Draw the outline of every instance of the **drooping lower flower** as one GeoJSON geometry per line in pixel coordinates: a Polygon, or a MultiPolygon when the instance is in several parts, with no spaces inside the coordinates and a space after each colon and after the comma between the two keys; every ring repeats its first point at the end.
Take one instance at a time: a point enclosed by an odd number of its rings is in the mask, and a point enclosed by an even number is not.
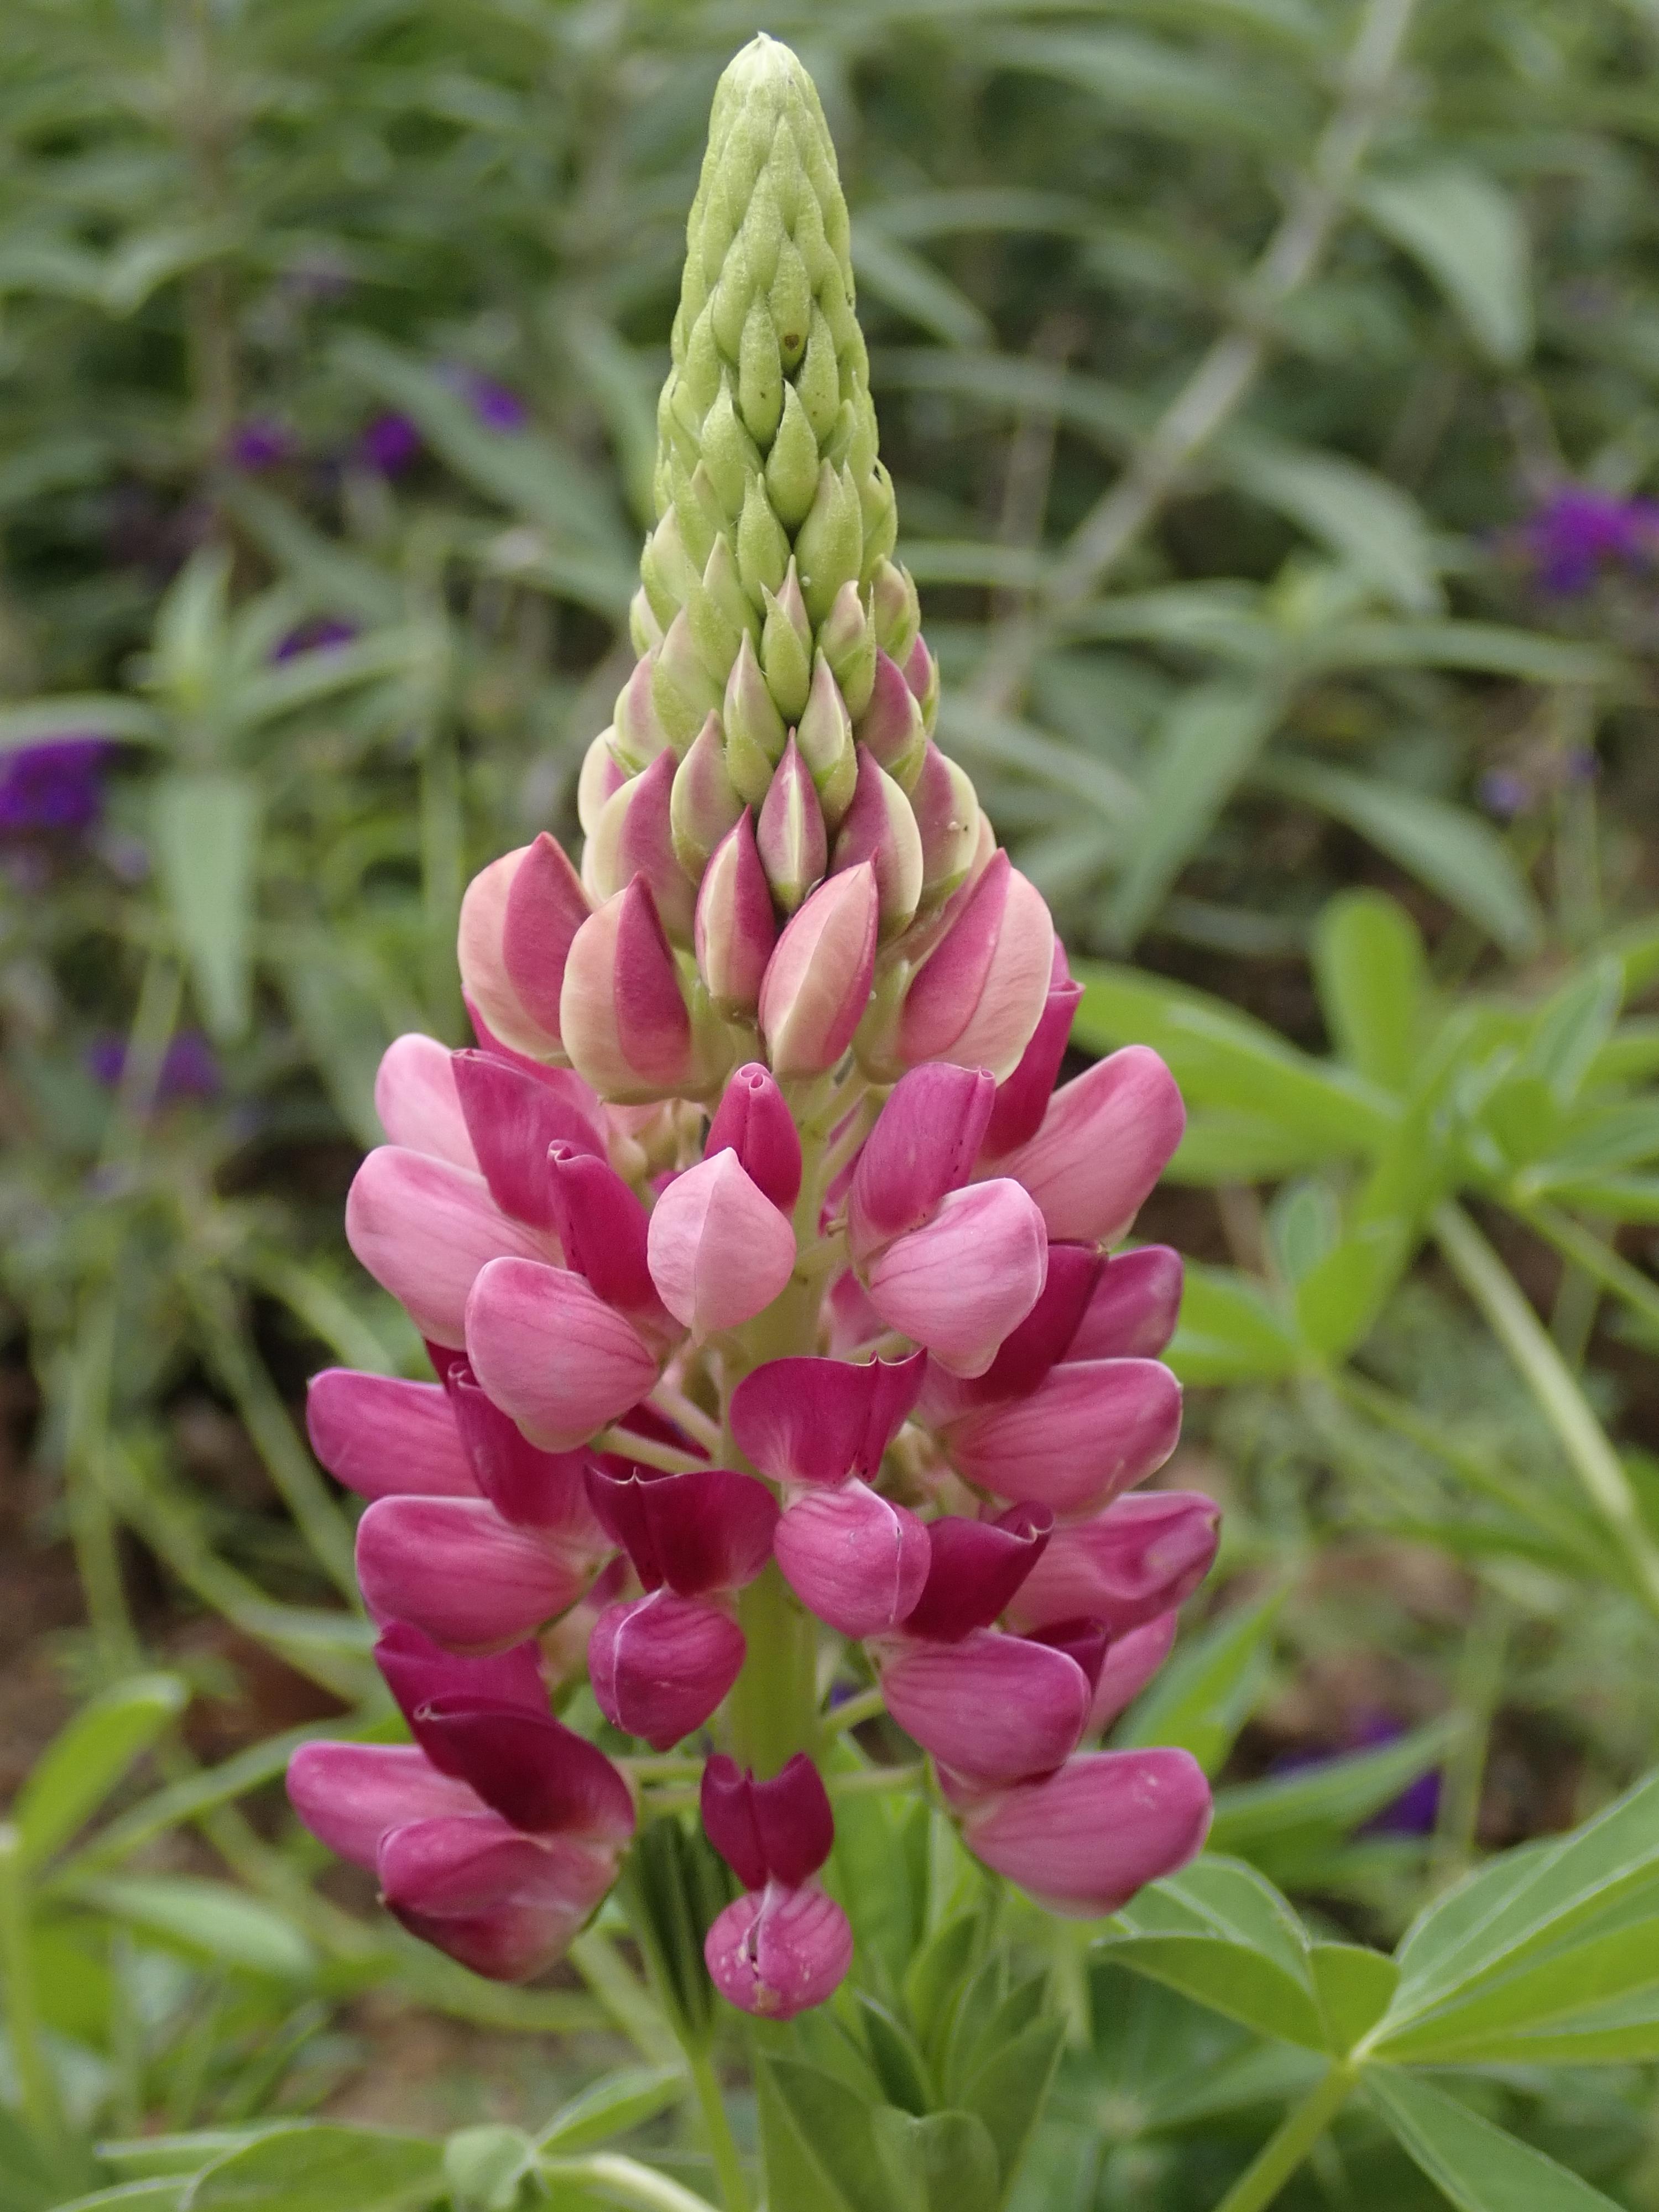
{"type": "Polygon", "coordinates": [[[1215,1509],[1195,1492],[1137,1490],[1176,1446],[1181,1393],[1159,1355],[1176,1324],[1181,1263],[1163,1247],[1115,1252],[1182,1133],[1182,1102],[1161,1060],[1133,1045],[1054,1091],[1078,995],[1041,896],[999,850],[967,775],[933,741],[939,677],[896,544],[892,487],[881,465],[833,151],[811,82],[788,51],[763,37],[736,59],[718,89],[660,415],[656,511],[629,623],[637,659],[580,771],[581,854],[544,835],[487,866],[465,894],[457,949],[476,1049],[401,1037],[386,1054],[375,1097],[388,1141],[362,1164],[347,1207],[352,1249],[428,1340],[435,1382],[329,1371],[313,1383],[308,1426],[323,1464],[363,1498],[358,1572],[413,1745],[307,1747],[290,1778],[302,1818],[379,1879],[404,1923],[487,1974],[532,1974],[551,1960],[609,1884],[636,1814],[619,1767],[550,1715],[547,1687],[583,1673],[607,1725],[647,1747],[639,1817],[677,1817],[655,1796],[664,1753],[710,1749],[701,1798],[706,1829],[744,1888],[708,1932],[708,1969],[734,2004],[781,2020],[825,1998],[848,1970],[853,1933],[818,1877],[834,1844],[819,1698],[872,1680],[924,1753],[979,1860],[1061,1910],[1105,1912],[1199,1848],[1209,1792],[1184,1753],[1086,1750],[1155,1672],[1215,1545],[1215,1509]]]}

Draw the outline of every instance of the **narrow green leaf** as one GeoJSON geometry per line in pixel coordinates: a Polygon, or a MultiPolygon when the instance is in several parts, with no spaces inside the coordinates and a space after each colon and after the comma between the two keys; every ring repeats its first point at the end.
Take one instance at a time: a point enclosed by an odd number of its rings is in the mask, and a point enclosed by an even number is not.
{"type": "Polygon", "coordinates": [[[796,2060],[763,2057],[756,2066],[761,2137],[769,2203],[805,2212],[912,2212],[895,2189],[895,2178],[876,2138],[871,2106],[835,2076],[796,2060]]]}
{"type": "Polygon", "coordinates": [[[1617,2212],[1613,2201],[1550,2159],[1479,2116],[1454,2097],[1410,2074],[1381,2067],[1368,2069],[1364,2077],[1364,2094],[1414,2162],[1460,2212],[1617,2212]]]}
{"type": "Polygon", "coordinates": [[[198,2177],[183,2199],[185,2212],[397,2212],[431,2202],[442,2188],[442,2147],[418,2137],[334,2124],[301,2124],[228,2154],[198,2177]]]}
{"type": "Polygon", "coordinates": [[[133,1763],[184,1710],[190,1696],[186,1685],[176,1675],[152,1674],[136,1678],[102,1692],[75,1716],[40,1756],[19,1793],[10,1817],[19,1831],[25,1864],[38,1866],[66,1842],[113,1790],[133,1763]]]}
{"type": "Polygon", "coordinates": [[[1346,1357],[1364,1339],[1412,1255],[1412,1242],[1405,1224],[1395,1218],[1362,1223],[1322,1259],[1297,1285],[1294,1307],[1303,1338],[1312,1349],[1325,1358],[1346,1357]]]}
{"type": "Polygon", "coordinates": [[[1257,1279],[1239,1271],[1193,1263],[1187,1269],[1178,1332],[1169,1352],[1170,1363],[1183,1382],[1196,1384],[1280,1376],[1293,1371],[1302,1356],[1296,1333],[1257,1279]]]}
{"type": "Polygon", "coordinates": [[[1310,1947],[1310,1961],[1316,1993],[1328,2031],[1330,2048],[1339,2056],[1346,2056],[1385,2013],[1399,1980],[1399,1967],[1387,1954],[1354,1944],[1326,1942],[1310,1947]]]}
{"type": "Polygon", "coordinates": [[[684,2069],[677,2066],[623,2070],[606,2076],[560,2108],[537,2138],[538,2149],[570,2154],[637,2128],[687,2095],[688,2081],[684,2069]]]}
{"type": "Polygon", "coordinates": [[[1000,2203],[1014,2187],[1028,2149],[1038,2129],[1060,2061],[1066,2031],[1066,2021],[1052,2014],[1032,2021],[1014,2038],[991,2049],[980,2067],[963,2084],[960,2102],[981,2118],[988,2131],[997,2155],[1000,2184],[1000,2203]]]}
{"type": "Polygon", "coordinates": [[[1280,1583],[1252,1603],[1233,1608],[1200,1636],[1188,1642],[1131,1711],[1115,1741],[1126,1746],[1170,1745],[1189,1750],[1209,1775],[1218,1771],[1265,1686],[1269,1639],[1289,1587],[1280,1583]]]}
{"type": "Polygon", "coordinates": [[[1239,488],[1301,526],[1404,614],[1434,615],[1443,608],[1434,547],[1428,520],[1414,499],[1389,481],[1345,457],[1236,433],[1221,447],[1224,467],[1239,488]]]}
{"type": "Polygon", "coordinates": [[[1392,1091],[1403,1093],[1413,1079],[1427,990],[1426,957],[1420,932],[1403,907],[1383,893],[1364,889],[1344,892],[1325,903],[1315,926],[1312,947],[1314,972],[1326,1025],[1336,1052],[1367,1079],[1392,1091]]]}
{"type": "Polygon", "coordinates": [[[994,2212],[1000,2197],[1000,2172],[995,2148],[982,2119],[969,2112],[946,2111],[920,2118],[886,2107],[874,2114],[876,2134],[901,2194],[898,2201],[916,2212],[994,2212]]]}
{"type": "Polygon", "coordinates": [[[0,754],[64,737],[97,736],[159,745],[165,741],[166,726],[155,708],[141,702],[117,695],[93,694],[48,697],[0,707],[0,754]]]}
{"type": "Polygon", "coordinates": [[[1623,963],[1609,956],[1590,963],[1553,993],[1535,1016],[1522,1060],[1523,1069],[1545,1080],[1557,1105],[1565,1110],[1572,1104],[1613,1030],[1624,996],[1623,963]]]}
{"type": "Polygon", "coordinates": [[[982,348],[994,342],[994,331],[981,311],[926,258],[893,235],[878,221],[866,215],[853,225],[850,252],[858,283],[907,320],[921,327],[950,345],[982,348]]]}
{"type": "Polygon", "coordinates": [[[315,1955],[305,1935],[273,1909],[228,1884],[202,1878],[164,1875],[137,1875],[88,1881],[76,1885],[73,1896],[181,1948],[228,1966],[286,1979],[307,1978],[315,1971],[315,1955]]]}
{"type": "Polygon", "coordinates": [[[151,792],[151,822],[158,870],[206,1023],[216,1036],[233,1041],[245,1033],[252,1012],[252,942],[259,802],[258,787],[250,777],[226,771],[204,770],[175,773],[159,779],[151,792]]]}
{"type": "Polygon", "coordinates": [[[1234,1785],[1218,1791],[1210,1847],[1224,1852],[1248,1853],[1261,1845],[1321,1831],[1339,1836],[1380,1810],[1446,1754],[1461,1731],[1455,1718],[1431,1722],[1392,1744],[1336,1758],[1284,1775],[1234,1785]]]}
{"type": "Polygon", "coordinates": [[[1357,195],[1359,206],[1385,235],[1414,258],[1442,290],[1478,345],[1498,366],[1513,368],[1524,360],[1532,347],[1533,321],[1528,239],[1522,215],[1513,198],[1487,170],[1442,166],[1363,182],[1357,195]]]}
{"type": "Polygon", "coordinates": [[[1150,1886],[1114,1919],[1103,1942],[1106,1955],[1262,2033],[1313,2049],[1326,2048],[1328,2031],[1316,1997],[1305,1933],[1291,1908],[1264,1877],[1243,1863],[1207,1854],[1181,1874],[1150,1886]]]}

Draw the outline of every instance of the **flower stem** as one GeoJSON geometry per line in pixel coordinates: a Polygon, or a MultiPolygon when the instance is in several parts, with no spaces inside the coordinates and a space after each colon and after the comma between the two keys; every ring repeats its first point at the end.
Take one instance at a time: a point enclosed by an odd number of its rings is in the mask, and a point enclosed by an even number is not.
{"type": "Polygon", "coordinates": [[[542,2160],[540,2171],[550,2179],[590,2185],[611,2202],[647,2212],[708,2212],[708,2200],[642,2162],[617,2154],[603,2152],[580,2158],[542,2160]]]}
{"type": "Polygon", "coordinates": [[[751,2201],[747,2176],[730,2124],[720,2085],[707,2049],[687,2052],[690,2073],[707,2140],[726,2212],[750,2212],[751,2201]]]}
{"type": "Polygon", "coordinates": [[[727,1703],[732,1757],[763,1778],[775,1774],[797,1751],[815,1752],[819,1732],[816,1679],[814,1624],[793,1599],[774,1561],[738,1597],[738,1618],[747,1642],[748,1657],[727,1703]]]}
{"type": "Polygon", "coordinates": [[[824,1726],[827,1732],[833,1734],[845,1733],[884,1713],[885,1710],[884,1692],[877,1686],[857,1693],[833,1710],[825,1718],[824,1726]]]}
{"type": "Polygon", "coordinates": [[[1352,2065],[1340,2062],[1334,2064],[1302,2104],[1293,2109],[1216,2209],[1216,2212],[1261,2212],[1276,2197],[1332,2123],[1355,2084],[1356,2074],[1352,2065]]]}

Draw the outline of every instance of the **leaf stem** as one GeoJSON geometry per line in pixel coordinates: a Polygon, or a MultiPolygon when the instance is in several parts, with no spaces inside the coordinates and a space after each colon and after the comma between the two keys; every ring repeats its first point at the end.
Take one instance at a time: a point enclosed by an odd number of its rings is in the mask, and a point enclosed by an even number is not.
{"type": "Polygon", "coordinates": [[[1601,1287],[1626,1302],[1655,1328],[1659,1330],[1659,1285],[1570,1215],[1544,1203],[1518,1204],[1506,1200],[1510,1210],[1601,1287]]]}
{"type": "Polygon", "coordinates": [[[884,1698],[879,1686],[859,1692],[832,1709],[826,1716],[823,1723],[825,1731],[831,1735],[848,1732],[885,1712],[884,1698]]]}
{"type": "Polygon", "coordinates": [[[1301,2105],[1293,2109],[1216,2209],[1216,2212],[1259,2212],[1272,2203],[1334,2119],[1355,2084],[1358,2074],[1350,2063],[1335,2062],[1301,2105]]]}
{"type": "Polygon", "coordinates": [[[646,2212],[708,2212],[708,2200],[643,2163],[617,2153],[599,2153],[575,2159],[542,2159],[541,2170],[549,2179],[589,2185],[617,2203],[646,2212]]]}
{"type": "Polygon", "coordinates": [[[750,2212],[751,2198],[745,2169],[732,2133],[718,2080],[708,2049],[687,2050],[687,2057],[703,2127],[726,2212],[750,2212]]]}

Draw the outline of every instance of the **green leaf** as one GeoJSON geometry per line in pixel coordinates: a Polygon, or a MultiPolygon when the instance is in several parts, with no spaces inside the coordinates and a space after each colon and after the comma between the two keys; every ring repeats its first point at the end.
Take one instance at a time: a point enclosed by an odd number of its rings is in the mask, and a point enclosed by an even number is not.
{"type": "Polygon", "coordinates": [[[1296,1334],[1257,1279],[1241,1272],[1194,1263],[1187,1268],[1178,1332],[1169,1351],[1169,1362],[1182,1382],[1196,1384],[1275,1377],[1291,1373],[1299,1363],[1300,1348],[1296,1334]]]}
{"type": "Polygon", "coordinates": [[[920,2118],[889,2108],[878,2111],[875,2117],[876,2135],[901,2192],[898,2201],[916,2212],[994,2212],[1000,2196],[999,2166],[994,2145],[984,2122],[975,2112],[945,2111],[920,2118]]]}
{"type": "Polygon", "coordinates": [[[1295,1310],[1302,1335],[1311,1349],[1327,1358],[1346,1357],[1367,1334],[1411,1256],[1411,1241],[1403,1223],[1391,1219],[1364,1223],[1342,1239],[1296,1286],[1295,1310]]]}
{"type": "Polygon", "coordinates": [[[1262,686],[1218,680],[1183,691],[1149,744],[1143,811],[1130,846],[1128,859],[1106,906],[1105,922],[1114,939],[1127,948],[1138,938],[1186,864],[1197,851],[1268,738],[1281,710],[1278,692],[1262,686]]]}
{"type": "Polygon", "coordinates": [[[559,2109],[537,2139],[539,2149],[570,2154],[637,2128],[687,2095],[688,2078],[681,2067],[627,2069],[608,2075],[559,2109]]]}
{"type": "Polygon", "coordinates": [[[204,770],[176,773],[159,779],[151,792],[151,822],[158,870],[208,1028],[218,1037],[232,1042],[246,1032],[252,1012],[252,937],[260,796],[252,779],[235,773],[204,770]]]}
{"type": "Polygon", "coordinates": [[[976,1960],[984,1933],[982,1914],[972,1911],[957,1914],[943,1922],[917,1952],[906,1972],[903,1994],[921,2045],[931,2050],[951,2018],[952,2007],[976,1960]]]}
{"type": "Polygon", "coordinates": [[[186,2184],[182,2179],[160,2179],[125,2183],[56,2205],[52,2212],[179,2212],[186,2184]]]}
{"type": "Polygon", "coordinates": [[[523,2183],[536,2172],[536,2147],[521,2129],[485,2122],[452,2134],[443,2148],[442,2173],[454,2212],[513,2212],[520,2201],[523,2183]]]}
{"type": "Polygon", "coordinates": [[[19,1793],[10,1817],[19,1831],[25,1864],[39,1865],[70,1838],[112,1791],[134,1762],[185,1709],[190,1695],[186,1685],[176,1676],[158,1674],[137,1677],[101,1692],[68,1723],[38,1760],[19,1793]]]}
{"type": "Polygon", "coordinates": [[[1397,901],[1376,890],[1358,890],[1340,893],[1322,907],[1314,928],[1312,948],[1314,972],[1327,1028],[1336,1052],[1368,1079],[1393,1092],[1406,1091],[1413,1078],[1428,984],[1425,951],[1417,924],[1397,901]]]}
{"type": "Polygon", "coordinates": [[[308,1978],[315,1970],[316,1960],[310,1943],[301,1932],[276,1911],[228,1884],[193,1876],[136,1875],[84,1881],[75,1885],[74,1897],[196,1954],[227,1966],[285,1979],[308,1978]]]}
{"type": "Polygon", "coordinates": [[[933,265],[868,216],[861,216],[851,230],[851,255],[858,283],[901,316],[953,346],[983,347],[994,343],[994,332],[982,312],[933,265]]]}
{"type": "Polygon", "coordinates": [[[392,2212],[429,2203],[442,2189],[442,2147],[418,2137],[339,2125],[300,2124],[227,2155],[198,2176],[184,2197],[184,2212],[392,2212]]]}
{"type": "Polygon", "coordinates": [[[1360,1945],[1327,1942],[1310,1946],[1310,1961],[1316,1993],[1328,2027],[1330,2049],[1338,2055],[1346,2055],[1385,2013],[1399,1980],[1399,1967],[1388,1954],[1360,1945]]]}
{"type": "Polygon", "coordinates": [[[1624,995],[1623,963],[1610,956],[1596,961],[1572,976],[1547,1000],[1536,1015],[1522,1059],[1524,1071],[1544,1080],[1556,1104],[1564,1110],[1571,1106],[1602,1049],[1613,1034],[1624,995]]]}
{"type": "Polygon", "coordinates": [[[1418,2077],[1390,2068],[1371,2068],[1363,2078],[1366,2096],[1414,2162],[1460,2212],[1617,2212],[1613,2201],[1550,2159],[1480,2117],[1455,2098],[1418,2077]]]}
{"type": "Polygon", "coordinates": [[[925,2059],[908,2029],[873,1998],[860,1990],[855,1998],[872,2065],[890,2103],[916,2116],[926,2113],[933,2101],[925,2059]]]}
{"type": "Polygon", "coordinates": [[[1148,1887],[1114,1920],[1102,1944],[1106,1955],[1261,2033],[1315,2050],[1326,2048],[1329,2033],[1315,1992],[1305,1932],[1288,1905],[1257,1871],[1237,1862],[1206,1855],[1182,1874],[1148,1887]]]}
{"type": "Polygon", "coordinates": [[[1223,445],[1224,465],[1238,488],[1300,525],[1404,614],[1434,615],[1443,608],[1434,546],[1427,519],[1415,500],[1389,481],[1347,458],[1236,432],[1223,445]]]}
{"type": "Polygon", "coordinates": [[[1166,1182],[1206,1188],[1220,1183],[1274,1181],[1341,1154],[1347,1148],[1333,1146],[1328,1139],[1312,1139],[1267,1116],[1218,1107],[1191,1106],[1182,1138],[1165,1171],[1166,1182]]]}
{"type": "Polygon", "coordinates": [[[755,2072],[768,2202],[794,2212],[908,2212],[875,2133],[872,2110],[855,2092],[823,2070],[785,2057],[760,2057],[755,2072]]]}
{"type": "Polygon", "coordinates": [[[131,2178],[182,2177],[187,2179],[231,2153],[294,2125],[293,2120],[279,2120],[234,2129],[214,2129],[103,2142],[95,2146],[99,2161],[131,2178]]]}
{"type": "Polygon", "coordinates": [[[0,709],[0,754],[64,737],[101,736],[160,745],[165,742],[166,726],[161,716],[148,704],[117,695],[66,695],[12,704],[0,709]]]}
{"type": "Polygon", "coordinates": [[[960,2102],[981,2118],[989,2132],[997,2155],[1002,2198],[1012,2190],[1030,2142],[1037,2129],[1057,2069],[1066,2033],[1066,2020],[1051,2014],[1033,2021],[1011,2040],[995,2045],[963,2085],[960,2102]]]}
{"type": "Polygon", "coordinates": [[[1115,1740],[1124,1746],[1169,1745],[1189,1750],[1209,1775],[1218,1771],[1265,1686],[1270,1636],[1289,1588],[1282,1583],[1252,1603],[1233,1608],[1200,1636],[1188,1642],[1137,1703],[1115,1740]]]}
{"type": "Polygon", "coordinates": [[[1521,214],[1512,198],[1487,171],[1443,166],[1361,183],[1356,196],[1358,204],[1379,230],[1415,258],[1439,287],[1479,346],[1499,366],[1515,368],[1532,349],[1533,321],[1528,238],[1521,214]]]}
{"type": "Polygon", "coordinates": [[[1526,957],[1541,943],[1543,924],[1535,900],[1501,837],[1488,824],[1467,810],[1379,779],[1305,760],[1279,759],[1262,764],[1255,780],[1282,795],[1310,805],[1346,823],[1472,920],[1513,957],[1526,957]]]}

